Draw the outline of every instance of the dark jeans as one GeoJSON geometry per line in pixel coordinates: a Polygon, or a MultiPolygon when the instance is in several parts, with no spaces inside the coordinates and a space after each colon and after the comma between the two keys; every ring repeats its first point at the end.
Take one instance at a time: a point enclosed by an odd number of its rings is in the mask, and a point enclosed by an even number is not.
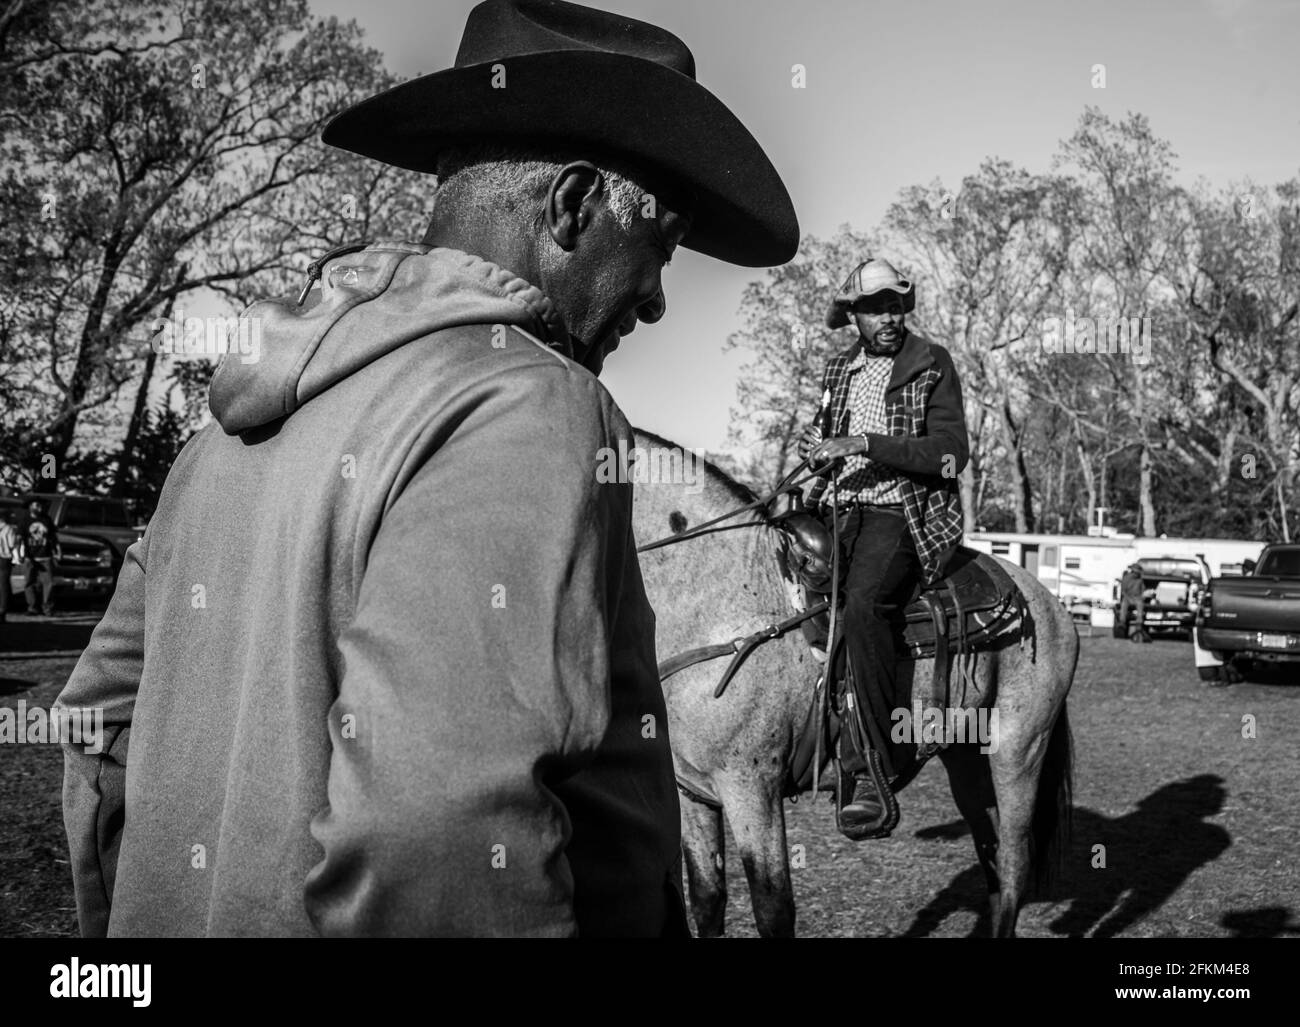
{"type": "Polygon", "coordinates": [[[11,589],[10,580],[12,568],[12,558],[0,558],[0,622],[4,622],[11,600],[11,589]]]}
{"type": "Polygon", "coordinates": [[[1128,637],[1134,637],[1145,630],[1144,625],[1145,605],[1143,596],[1139,595],[1135,598],[1127,596],[1122,596],[1119,614],[1120,624],[1126,626],[1126,633],[1128,637]],[[1127,622],[1130,613],[1134,614],[1132,623],[1127,622]]]}
{"type": "Polygon", "coordinates": [[[27,561],[25,579],[25,595],[29,614],[43,613],[47,616],[52,613],[53,573],[53,559],[36,559],[27,561]],[[35,584],[36,580],[42,584],[41,605],[37,605],[35,584]]]}
{"type": "Polygon", "coordinates": [[[894,772],[886,739],[893,709],[910,706],[910,695],[898,695],[895,636],[901,636],[904,610],[918,592],[922,571],[904,514],[867,509],[854,509],[842,523],[841,538],[848,565],[845,586],[845,645],[855,681],[855,698],[863,708],[864,718],[884,727],[884,735],[870,731],[890,773],[894,772]]]}

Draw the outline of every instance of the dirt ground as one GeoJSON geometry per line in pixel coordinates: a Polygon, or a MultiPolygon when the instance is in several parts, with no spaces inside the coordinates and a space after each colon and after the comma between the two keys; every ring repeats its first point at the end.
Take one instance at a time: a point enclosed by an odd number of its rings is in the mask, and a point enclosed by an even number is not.
{"type": "MultiPolygon", "coordinates": [[[[61,812],[63,761],[59,746],[47,744],[0,744],[0,937],[31,936],[76,936],[77,926],[61,812]]],[[[94,612],[70,612],[49,620],[12,615],[0,629],[0,705],[17,710],[19,702],[48,709],[62,689],[98,617],[94,612]]]]}
{"type": "MultiPolygon", "coordinates": [[[[1224,689],[1201,686],[1188,642],[1164,639],[1145,646],[1107,637],[1084,637],[1069,706],[1075,746],[1074,834],[1064,870],[1048,901],[1033,901],[1021,914],[1018,934],[1030,937],[1187,937],[1300,936],[1300,874],[1294,849],[1300,834],[1300,746],[1300,671],[1274,673],[1224,689]],[[1257,737],[1243,739],[1243,718],[1253,716],[1257,737]],[[1103,845],[1106,867],[1092,867],[1096,845],[1103,845]]],[[[786,805],[788,843],[804,845],[804,866],[793,871],[799,935],[837,937],[987,935],[986,888],[966,826],[956,811],[943,767],[935,759],[900,796],[901,822],[889,839],[854,843],[837,834],[828,797],[786,805]]],[[[728,934],[755,935],[743,869],[729,859],[728,934]]]]}
{"type": "MultiPolygon", "coordinates": [[[[1063,877],[1048,901],[1035,901],[1021,914],[1020,933],[1026,936],[1159,937],[1300,936],[1300,876],[1294,846],[1300,835],[1300,671],[1214,690],[1199,684],[1188,643],[1170,640],[1142,646],[1105,637],[1085,638],[1070,704],[1076,752],[1074,838],[1063,877]],[[1105,845],[1106,868],[1092,867],[1096,845],[1105,845]],[[1256,738],[1243,738],[1244,716],[1254,717],[1256,738]]],[[[935,760],[901,796],[902,822],[890,839],[853,844],[837,834],[827,798],[787,805],[789,842],[802,847],[802,866],[794,870],[799,933],[804,936],[963,936],[984,931],[985,888],[968,835],[952,803],[942,767],[935,760]]],[[[60,809],[62,758],[56,745],[0,745],[0,937],[75,935],[76,923],[60,809]]],[[[50,706],[67,678],[94,622],[83,613],[52,622],[12,621],[0,636],[0,706],[50,706]]],[[[755,934],[743,870],[731,859],[728,933],[741,936],[755,934]]]]}

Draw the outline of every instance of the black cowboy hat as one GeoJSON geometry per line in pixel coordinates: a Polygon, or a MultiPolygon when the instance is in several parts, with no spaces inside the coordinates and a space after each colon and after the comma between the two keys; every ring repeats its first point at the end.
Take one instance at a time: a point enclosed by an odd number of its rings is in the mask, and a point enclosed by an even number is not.
{"type": "Polygon", "coordinates": [[[785,186],[758,143],[731,111],[695,80],[694,58],[682,40],[661,28],[618,15],[557,0],[485,0],[470,11],[453,68],[419,77],[354,105],[335,117],[323,131],[324,142],[402,168],[435,174],[439,150],[453,144],[517,140],[537,147],[583,146],[622,157],[694,195],[693,227],[681,245],[733,264],[756,267],[783,264],[796,254],[799,236],[797,218],[785,186]]]}

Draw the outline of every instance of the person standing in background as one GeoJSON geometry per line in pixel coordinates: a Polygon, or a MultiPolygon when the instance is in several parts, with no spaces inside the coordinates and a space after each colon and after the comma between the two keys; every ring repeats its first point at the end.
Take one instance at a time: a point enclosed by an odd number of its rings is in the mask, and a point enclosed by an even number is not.
{"type": "Polygon", "coordinates": [[[57,536],[57,530],[46,512],[44,503],[34,499],[28,504],[29,517],[22,534],[22,547],[25,553],[25,595],[29,613],[48,617],[53,615],[52,595],[53,591],[53,566],[57,536]],[[41,587],[40,600],[38,604],[36,586],[38,581],[41,587]]]}
{"type": "Polygon", "coordinates": [[[11,599],[10,579],[14,562],[20,558],[21,544],[17,530],[11,522],[8,509],[0,508],[0,624],[5,623],[11,599]]]}

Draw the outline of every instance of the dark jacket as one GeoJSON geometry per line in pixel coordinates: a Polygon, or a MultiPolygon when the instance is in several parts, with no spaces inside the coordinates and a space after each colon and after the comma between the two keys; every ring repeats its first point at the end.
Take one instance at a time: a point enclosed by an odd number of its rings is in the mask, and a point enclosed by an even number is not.
{"type": "MultiPolygon", "coordinates": [[[[905,473],[903,488],[904,509],[927,583],[937,580],[962,536],[962,513],[957,478],[970,456],[960,381],[948,350],[909,331],[895,360],[885,396],[888,433],[868,434],[869,458],[905,473]]],[[[862,345],[860,336],[848,350],[830,359],[823,380],[823,390],[831,390],[832,436],[846,436],[849,431],[849,396],[851,379],[847,369],[862,345]]],[[[829,485],[829,475],[815,482],[807,497],[810,505],[821,503],[829,485]]]]}
{"type": "Polygon", "coordinates": [[[655,651],[653,615],[643,589],[631,526],[632,485],[597,483],[599,450],[631,443],[630,427],[598,379],[538,338],[564,339],[548,299],[511,273],[461,252],[398,244],[339,258],[324,269],[322,300],[307,309],[276,301],[256,304],[244,315],[263,319],[261,360],[227,354],[211,385],[212,424],[196,434],[175,463],[145,537],[130,548],[114,598],[60,698],[62,706],[104,708],[107,755],[66,747],[65,812],[82,932],[88,935],[651,935],[682,930],[679,810],[655,651]]]}

